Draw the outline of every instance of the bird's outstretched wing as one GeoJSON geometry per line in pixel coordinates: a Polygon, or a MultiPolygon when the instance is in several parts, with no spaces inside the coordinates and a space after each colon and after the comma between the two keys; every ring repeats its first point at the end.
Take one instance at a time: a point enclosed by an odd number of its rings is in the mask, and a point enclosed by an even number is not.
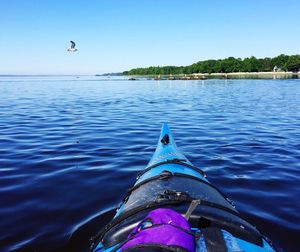
{"type": "Polygon", "coordinates": [[[76,45],[74,41],[70,41],[71,45],[71,49],[75,48],[75,44],[76,45]]]}

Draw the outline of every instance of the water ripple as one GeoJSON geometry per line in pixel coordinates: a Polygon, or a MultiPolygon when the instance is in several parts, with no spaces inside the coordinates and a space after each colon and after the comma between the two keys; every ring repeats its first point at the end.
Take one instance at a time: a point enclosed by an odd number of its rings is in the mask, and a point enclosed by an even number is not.
{"type": "Polygon", "coordinates": [[[280,247],[287,251],[297,251],[300,226],[300,205],[297,199],[300,198],[300,82],[292,80],[239,80],[177,81],[171,82],[102,80],[98,78],[48,77],[16,78],[0,78],[0,196],[1,200],[0,215],[0,251],[59,251],[63,250],[84,251],[88,245],[87,238],[101,228],[100,224],[109,221],[105,211],[115,208],[128,188],[133,184],[138,171],[144,168],[154,151],[162,122],[169,122],[178,146],[194,164],[205,170],[210,180],[234,201],[240,211],[280,247]]]}

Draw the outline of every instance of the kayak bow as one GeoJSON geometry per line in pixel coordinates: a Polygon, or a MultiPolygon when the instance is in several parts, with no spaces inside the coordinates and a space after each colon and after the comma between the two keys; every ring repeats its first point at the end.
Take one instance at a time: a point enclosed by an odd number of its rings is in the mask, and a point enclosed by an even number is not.
{"type": "Polygon", "coordinates": [[[204,171],[192,164],[178,149],[174,141],[173,137],[167,124],[163,124],[157,147],[150,161],[144,170],[139,173],[136,182],[133,187],[129,189],[122,201],[113,220],[94,237],[91,251],[99,252],[118,251],[122,251],[121,246],[128,238],[130,231],[139,224],[142,219],[153,209],[162,208],[172,209],[186,217],[195,235],[196,251],[274,251],[264,236],[252,225],[247,220],[243,219],[230,200],[218,189],[207,180],[204,171]]]}

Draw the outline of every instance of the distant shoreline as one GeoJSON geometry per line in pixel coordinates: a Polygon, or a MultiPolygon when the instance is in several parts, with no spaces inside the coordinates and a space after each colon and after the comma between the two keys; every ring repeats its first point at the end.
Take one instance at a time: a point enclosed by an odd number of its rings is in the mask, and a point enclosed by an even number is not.
{"type": "Polygon", "coordinates": [[[242,58],[229,57],[224,59],[212,59],[199,61],[190,65],[184,66],[155,66],[134,68],[123,72],[123,74],[128,76],[137,75],[173,75],[179,76],[183,74],[194,76],[198,73],[203,75],[197,75],[206,78],[214,77],[217,78],[235,78],[240,75],[244,78],[251,78],[255,75],[259,78],[265,78],[266,74],[268,79],[270,78],[269,73],[276,73],[273,77],[285,75],[289,78],[289,76],[294,77],[293,73],[298,73],[300,70],[300,54],[292,55],[286,55],[282,54],[272,58],[267,57],[263,58],[257,58],[253,56],[242,59],[242,58]]]}
{"type": "Polygon", "coordinates": [[[171,75],[173,74],[167,75],[127,75],[129,78],[129,80],[137,80],[140,78],[146,79],[163,80],[193,80],[216,79],[294,79],[300,79],[300,72],[287,72],[281,71],[283,72],[244,72],[222,73],[203,73],[185,74],[171,75]]]}

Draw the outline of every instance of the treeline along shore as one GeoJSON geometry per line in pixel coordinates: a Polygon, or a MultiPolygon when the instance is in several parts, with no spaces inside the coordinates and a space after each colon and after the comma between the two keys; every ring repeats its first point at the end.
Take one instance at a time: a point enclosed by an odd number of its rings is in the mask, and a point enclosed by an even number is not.
{"type": "Polygon", "coordinates": [[[282,78],[299,77],[300,65],[300,55],[286,55],[282,54],[273,58],[268,57],[264,58],[249,57],[244,59],[231,57],[217,60],[208,60],[200,61],[191,65],[185,66],[159,66],[155,67],[153,66],[145,68],[136,68],[123,72],[124,75],[135,76],[150,76],[158,79],[166,77],[170,79],[190,79],[215,78],[263,78],[267,78],[276,76],[282,78]]]}

